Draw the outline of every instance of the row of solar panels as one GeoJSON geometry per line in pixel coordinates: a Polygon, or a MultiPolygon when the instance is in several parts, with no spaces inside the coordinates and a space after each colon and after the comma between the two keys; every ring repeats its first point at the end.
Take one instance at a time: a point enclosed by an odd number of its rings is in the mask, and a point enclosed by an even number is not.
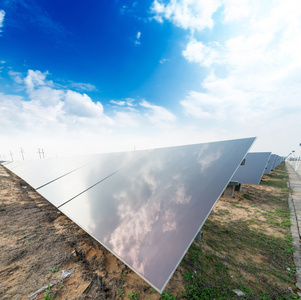
{"type": "Polygon", "coordinates": [[[240,165],[238,169],[231,179],[233,181],[237,181],[243,184],[251,184],[258,185],[262,178],[263,174],[270,174],[271,170],[274,170],[285,158],[277,155],[270,152],[259,152],[255,153],[247,153],[244,164],[240,165]]]}
{"type": "Polygon", "coordinates": [[[5,167],[23,179],[60,210],[142,277],[161,293],[206,220],[218,199],[230,181],[235,179],[243,183],[258,184],[264,172],[269,172],[281,162],[281,158],[268,152],[246,154],[256,138],[233,140],[139,151],[91,155],[74,158],[62,158],[33,161],[10,162],[4,163],[5,167]],[[245,165],[240,165],[245,157],[245,165]]]}

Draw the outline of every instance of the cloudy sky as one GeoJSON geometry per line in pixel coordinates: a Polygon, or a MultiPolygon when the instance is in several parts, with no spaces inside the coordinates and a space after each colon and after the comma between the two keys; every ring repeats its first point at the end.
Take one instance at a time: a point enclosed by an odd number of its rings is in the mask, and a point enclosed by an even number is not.
{"type": "Polygon", "coordinates": [[[20,146],[25,150],[25,157],[38,158],[37,149],[42,147],[48,156],[141,149],[258,136],[251,151],[271,151],[280,155],[286,155],[292,150],[297,150],[301,136],[301,1],[295,0],[278,1],[246,0],[153,0],[140,1],[114,0],[109,1],[31,0],[0,0],[0,154],[8,159],[10,150],[16,159],[21,159],[20,146]]]}

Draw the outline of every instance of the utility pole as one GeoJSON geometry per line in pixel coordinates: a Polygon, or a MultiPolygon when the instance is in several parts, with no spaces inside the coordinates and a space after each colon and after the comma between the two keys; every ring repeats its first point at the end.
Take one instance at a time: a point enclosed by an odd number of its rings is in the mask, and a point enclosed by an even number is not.
{"type": "Polygon", "coordinates": [[[24,150],[22,148],[21,146],[20,151],[22,155],[23,161],[24,159],[24,150]]]}
{"type": "Polygon", "coordinates": [[[13,156],[11,150],[10,153],[11,159],[13,162],[13,156]]]}
{"type": "Polygon", "coordinates": [[[41,152],[39,147],[38,150],[39,157],[41,160],[41,152]]]}
{"type": "Polygon", "coordinates": [[[43,156],[43,159],[45,159],[44,151],[45,150],[41,149],[41,152],[43,156]]]}

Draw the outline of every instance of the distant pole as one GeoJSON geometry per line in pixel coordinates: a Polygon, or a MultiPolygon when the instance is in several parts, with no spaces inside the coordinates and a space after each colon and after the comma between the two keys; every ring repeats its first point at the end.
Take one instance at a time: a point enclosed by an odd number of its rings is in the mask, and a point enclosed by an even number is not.
{"type": "Polygon", "coordinates": [[[22,155],[23,161],[24,159],[24,150],[22,148],[21,146],[20,151],[22,155]]]}
{"type": "Polygon", "coordinates": [[[13,162],[13,156],[11,150],[10,153],[11,159],[13,162]]]}
{"type": "Polygon", "coordinates": [[[41,152],[43,156],[43,159],[45,159],[44,151],[45,150],[41,149],[41,152]]]}
{"type": "Polygon", "coordinates": [[[41,152],[39,147],[38,150],[39,157],[41,160],[41,152]]]}

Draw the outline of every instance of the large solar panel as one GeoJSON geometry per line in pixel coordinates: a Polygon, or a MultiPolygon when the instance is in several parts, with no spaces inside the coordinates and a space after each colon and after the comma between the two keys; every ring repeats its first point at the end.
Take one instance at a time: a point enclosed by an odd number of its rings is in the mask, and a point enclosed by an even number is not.
{"type": "Polygon", "coordinates": [[[264,174],[270,174],[271,171],[273,166],[274,161],[276,157],[276,154],[272,154],[270,157],[270,158],[265,169],[264,174]]]}
{"type": "Polygon", "coordinates": [[[225,188],[255,139],[249,138],[228,141],[157,149],[139,152],[112,154],[101,154],[77,159],[40,161],[33,163],[14,163],[12,171],[25,180],[70,218],[142,277],[161,293],[225,188]]]}
{"type": "Polygon", "coordinates": [[[239,140],[159,149],[155,149],[61,207],[60,210],[112,252],[160,292],[162,291],[192,242],[251,145],[254,139],[243,139],[239,140]]]}
{"type": "Polygon", "coordinates": [[[246,156],[244,165],[240,165],[239,167],[233,176],[231,180],[246,184],[253,184],[257,185],[259,184],[265,170],[265,168],[270,157],[271,156],[271,152],[257,152],[255,153],[248,153],[246,156]]]}

